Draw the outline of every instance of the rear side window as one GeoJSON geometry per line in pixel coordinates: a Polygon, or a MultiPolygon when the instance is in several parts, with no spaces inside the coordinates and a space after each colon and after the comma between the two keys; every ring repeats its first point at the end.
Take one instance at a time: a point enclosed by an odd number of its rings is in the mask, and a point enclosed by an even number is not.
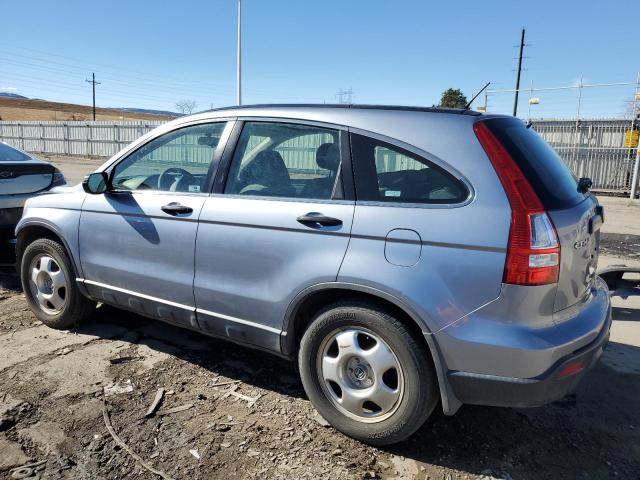
{"type": "Polygon", "coordinates": [[[246,122],[241,133],[232,161],[229,175],[224,193],[257,196],[296,198],[327,200],[341,197],[342,191],[340,179],[341,155],[339,131],[307,125],[264,122],[246,122]]]}
{"type": "Polygon", "coordinates": [[[569,208],[581,202],[585,198],[585,194],[579,192],[576,178],[571,171],[553,149],[531,128],[527,128],[523,122],[514,118],[501,118],[488,120],[484,122],[506,149],[525,175],[546,209],[551,210],[569,208]]]}
{"type": "Polygon", "coordinates": [[[351,148],[358,200],[388,202],[445,204],[462,202],[467,198],[469,193],[464,183],[433,163],[401,148],[376,139],[357,134],[351,134],[351,148]]]}

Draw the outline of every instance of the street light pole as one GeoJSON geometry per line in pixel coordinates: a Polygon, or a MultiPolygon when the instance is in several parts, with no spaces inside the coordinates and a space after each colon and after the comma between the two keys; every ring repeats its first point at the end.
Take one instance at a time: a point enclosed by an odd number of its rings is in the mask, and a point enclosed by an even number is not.
{"type": "Polygon", "coordinates": [[[241,86],[241,23],[241,0],[238,0],[237,3],[237,104],[240,105],[242,104],[241,86]]]}

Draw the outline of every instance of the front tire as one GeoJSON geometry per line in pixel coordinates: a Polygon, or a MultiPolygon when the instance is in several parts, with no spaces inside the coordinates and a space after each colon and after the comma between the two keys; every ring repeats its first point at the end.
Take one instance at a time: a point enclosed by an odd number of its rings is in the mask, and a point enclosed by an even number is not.
{"type": "Polygon", "coordinates": [[[399,442],[407,438],[423,424],[433,411],[439,399],[436,376],[431,358],[424,346],[394,316],[372,304],[364,303],[340,303],[329,307],[318,314],[302,337],[298,359],[302,381],[307,395],[319,413],[337,429],[349,436],[369,444],[380,446],[399,442]]]}
{"type": "Polygon", "coordinates": [[[22,256],[20,270],[22,286],[28,303],[35,316],[47,326],[57,329],[66,329],[78,325],[95,310],[96,303],[88,299],[81,294],[75,281],[74,271],[69,258],[63,246],[53,240],[45,238],[33,241],[26,248],[22,256]]]}

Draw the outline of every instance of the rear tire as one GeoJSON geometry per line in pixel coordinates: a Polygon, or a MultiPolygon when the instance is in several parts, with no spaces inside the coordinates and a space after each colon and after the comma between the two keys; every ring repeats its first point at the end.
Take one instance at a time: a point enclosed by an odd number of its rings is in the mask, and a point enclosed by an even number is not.
{"type": "Polygon", "coordinates": [[[436,375],[432,360],[424,345],[415,338],[398,319],[373,304],[352,302],[335,304],[318,313],[302,337],[298,358],[301,379],[308,397],[321,415],[338,430],[349,436],[369,444],[379,446],[400,442],[415,432],[432,413],[439,399],[436,375]]]}
{"type": "Polygon", "coordinates": [[[96,303],[83,296],[78,289],[75,279],[74,270],[70,260],[63,246],[53,240],[45,238],[33,241],[26,248],[22,256],[20,267],[20,275],[23,288],[29,306],[37,318],[49,327],[57,329],[66,329],[81,324],[95,309],[96,303]]]}

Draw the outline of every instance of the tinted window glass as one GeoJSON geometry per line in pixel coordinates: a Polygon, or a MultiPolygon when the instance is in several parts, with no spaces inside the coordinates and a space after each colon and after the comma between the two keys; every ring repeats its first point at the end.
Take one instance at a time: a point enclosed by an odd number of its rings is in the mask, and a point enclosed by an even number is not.
{"type": "Polygon", "coordinates": [[[5,161],[24,161],[31,160],[29,156],[13,148],[8,145],[0,143],[0,162],[5,161]]]}
{"type": "Polygon", "coordinates": [[[128,156],[115,167],[112,179],[113,188],[120,190],[153,190],[197,193],[203,190],[215,150],[225,127],[223,123],[204,124],[187,127],[170,132],[151,141],[128,156]]]}
{"type": "Polygon", "coordinates": [[[339,185],[340,156],[340,136],[337,130],[294,124],[259,122],[247,122],[244,126],[231,165],[225,193],[245,195],[317,199],[329,199],[336,196],[336,190],[339,185]]]}
{"type": "Polygon", "coordinates": [[[464,184],[443,169],[429,161],[405,150],[378,140],[357,134],[351,134],[352,155],[356,180],[358,200],[416,203],[459,203],[467,198],[468,192],[464,184]]]}
{"type": "Polygon", "coordinates": [[[521,120],[509,118],[487,120],[485,123],[511,155],[531,184],[546,209],[555,209],[568,208],[577,204],[585,198],[585,194],[578,192],[576,178],[571,171],[552,148],[531,128],[527,128],[521,120]]]}

